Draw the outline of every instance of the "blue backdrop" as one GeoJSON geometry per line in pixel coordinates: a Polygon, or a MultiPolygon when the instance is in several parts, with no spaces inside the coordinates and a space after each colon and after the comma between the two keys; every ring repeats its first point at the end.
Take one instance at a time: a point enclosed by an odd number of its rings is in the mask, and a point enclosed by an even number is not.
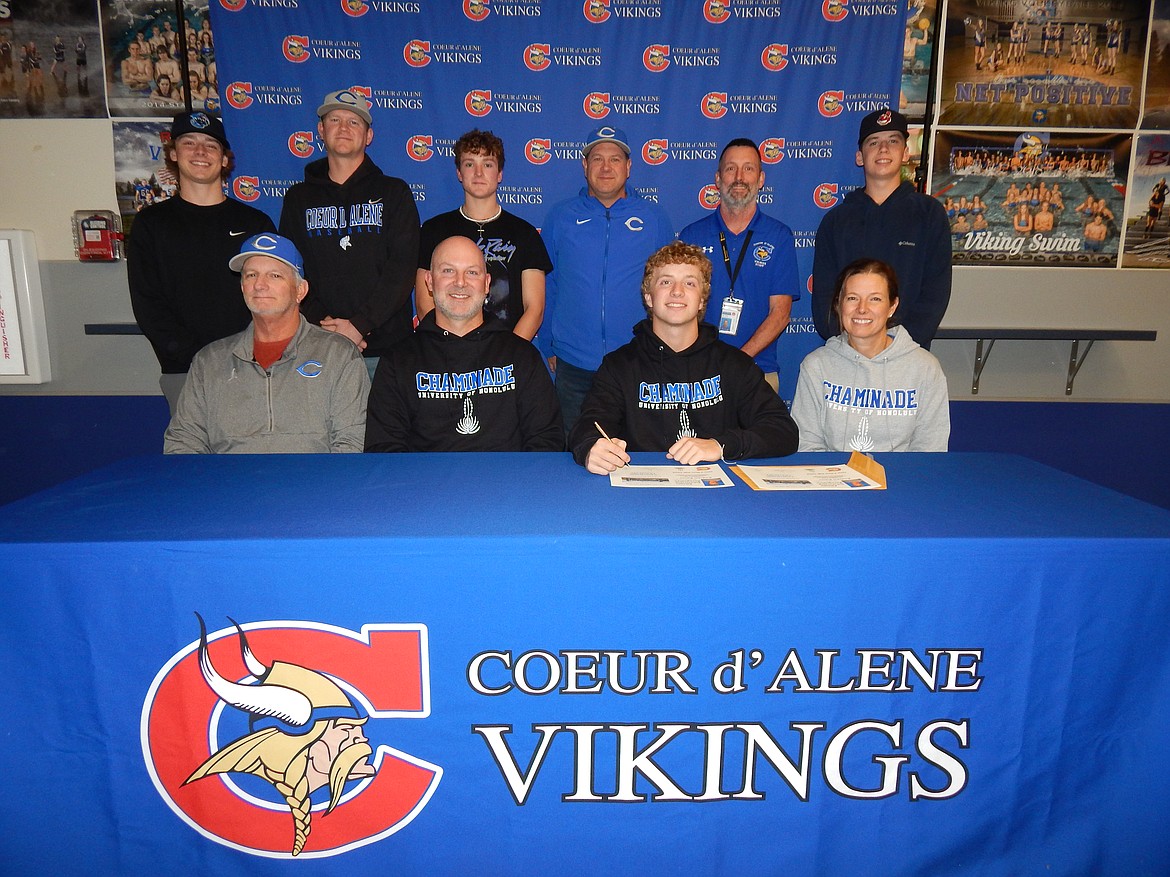
{"type": "Polygon", "coordinates": [[[626,129],[634,152],[631,186],[664,206],[678,231],[718,205],[713,181],[719,149],[730,139],[744,135],[760,142],[766,175],[760,206],[794,229],[804,290],[780,345],[782,396],[791,400],[800,359],[819,342],[812,329],[807,290],[814,234],[823,213],[863,180],[853,161],[860,117],[898,99],[904,14],[899,3],[870,0],[714,0],[678,2],[663,0],[406,0],[402,2],[351,0],[220,0],[211,5],[226,126],[238,158],[233,194],[278,217],[283,193],[303,176],[304,164],[324,154],[316,135],[316,108],[325,93],[344,87],[363,88],[375,105],[372,156],[384,171],[410,183],[423,220],[460,204],[463,196],[454,174],[452,145],[473,126],[492,130],[506,141],[507,161],[500,199],[503,205],[540,228],[551,205],[576,193],[583,183],[579,152],[587,132],[604,122],[626,129]]]}

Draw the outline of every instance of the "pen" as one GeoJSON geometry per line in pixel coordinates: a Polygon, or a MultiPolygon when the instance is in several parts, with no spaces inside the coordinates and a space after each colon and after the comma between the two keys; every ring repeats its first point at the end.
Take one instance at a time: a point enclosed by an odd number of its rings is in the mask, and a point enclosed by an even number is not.
{"type": "Polygon", "coordinates": [[[594,425],[603,438],[612,443],[614,443],[612,439],[600,425],[598,422],[594,421],[594,425]]]}

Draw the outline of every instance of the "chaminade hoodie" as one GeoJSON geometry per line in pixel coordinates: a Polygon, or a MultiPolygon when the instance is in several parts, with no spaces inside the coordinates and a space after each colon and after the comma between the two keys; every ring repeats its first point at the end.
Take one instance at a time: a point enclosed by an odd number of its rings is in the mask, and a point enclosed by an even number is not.
{"type": "Polygon", "coordinates": [[[801,365],[792,413],[800,429],[800,451],[947,451],[950,430],[948,391],[942,368],[934,356],[920,347],[902,326],[891,328],[892,343],[871,360],[852,348],[844,334],[829,339],[825,346],[810,353],[801,365]]]}
{"type": "Polygon", "coordinates": [[[634,326],[634,340],[604,357],[583,407],[581,417],[571,431],[569,445],[577,462],[583,465],[593,444],[601,437],[594,423],[600,424],[611,437],[625,439],[629,451],[665,451],[686,436],[717,440],[723,447],[723,460],[785,456],[797,450],[797,428],[783,402],[765,381],[763,373],[748,355],[718,339],[716,327],[701,322],[697,342],[677,353],[655,335],[648,319],[634,326]]]}
{"type": "Polygon", "coordinates": [[[373,382],[367,414],[365,448],[366,452],[563,451],[564,437],[560,411],[552,381],[536,347],[512,333],[505,322],[487,314],[483,324],[462,337],[438,327],[433,310],[422,319],[416,332],[380,361],[373,382]]]}

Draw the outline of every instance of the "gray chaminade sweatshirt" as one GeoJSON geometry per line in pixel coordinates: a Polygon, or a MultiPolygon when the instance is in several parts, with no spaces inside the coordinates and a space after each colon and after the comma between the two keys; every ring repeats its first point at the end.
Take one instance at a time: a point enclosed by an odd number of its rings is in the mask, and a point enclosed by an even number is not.
{"type": "Polygon", "coordinates": [[[800,429],[799,451],[947,451],[950,430],[948,390],[944,374],[936,358],[920,347],[901,326],[888,330],[893,342],[871,360],[852,348],[843,334],[829,339],[825,346],[810,353],[801,365],[792,413],[800,429]]]}

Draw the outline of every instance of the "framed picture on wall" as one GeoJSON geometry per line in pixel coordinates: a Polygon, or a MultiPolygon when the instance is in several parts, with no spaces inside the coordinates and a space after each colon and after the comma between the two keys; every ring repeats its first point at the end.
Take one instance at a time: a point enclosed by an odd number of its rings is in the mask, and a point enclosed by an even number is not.
{"type": "Polygon", "coordinates": [[[31,230],[0,229],[0,383],[38,384],[48,382],[51,378],[47,332],[35,240],[31,230]]]}

